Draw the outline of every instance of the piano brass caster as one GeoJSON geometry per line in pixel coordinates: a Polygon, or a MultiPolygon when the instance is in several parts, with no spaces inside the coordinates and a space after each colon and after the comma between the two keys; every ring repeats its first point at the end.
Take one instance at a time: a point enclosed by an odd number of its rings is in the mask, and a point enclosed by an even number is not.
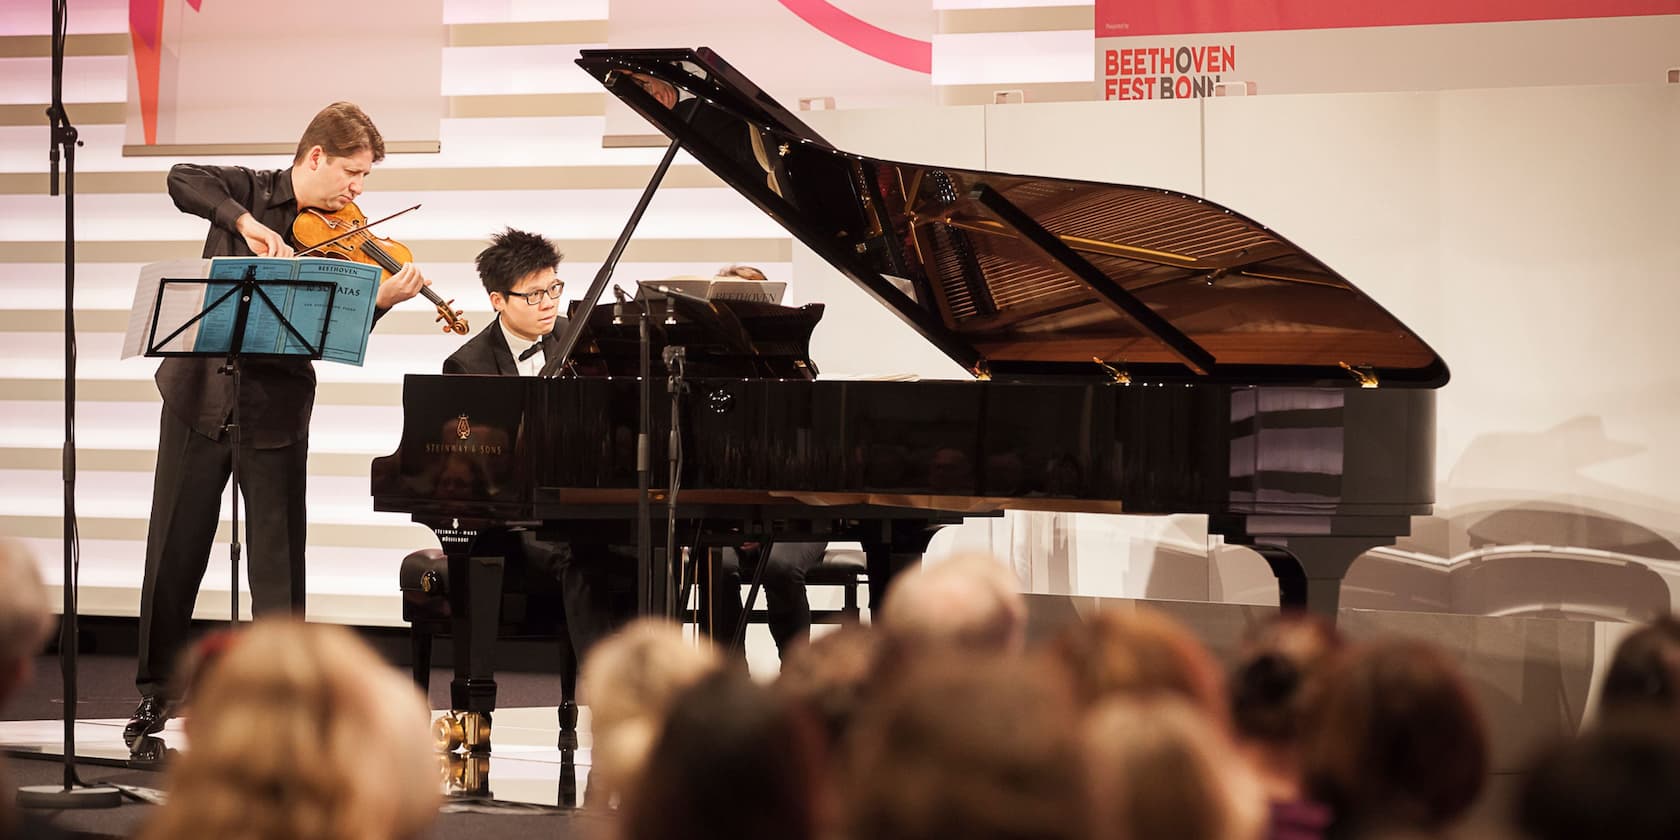
{"type": "Polygon", "coordinates": [[[440,752],[449,753],[453,752],[461,747],[465,740],[465,728],[458,712],[449,712],[435,720],[432,725],[432,732],[435,746],[440,752]]]}
{"type": "Polygon", "coordinates": [[[469,753],[489,753],[491,745],[491,715],[487,712],[470,712],[452,711],[434,721],[432,729],[435,745],[441,752],[453,752],[464,747],[469,753]]]}
{"type": "Polygon", "coordinates": [[[448,753],[439,756],[445,793],[450,796],[489,796],[489,757],[482,755],[448,753]]]}

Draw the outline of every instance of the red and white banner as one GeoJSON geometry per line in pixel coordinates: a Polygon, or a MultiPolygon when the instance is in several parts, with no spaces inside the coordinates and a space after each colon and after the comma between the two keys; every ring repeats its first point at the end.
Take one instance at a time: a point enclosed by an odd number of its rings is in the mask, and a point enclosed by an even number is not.
{"type": "Polygon", "coordinates": [[[290,153],[307,123],[321,108],[338,99],[356,102],[377,123],[389,150],[437,151],[444,106],[441,90],[442,0],[172,0],[129,0],[130,58],[125,147],[130,154],[177,153],[208,154],[220,147],[290,153]]]}
{"type": "MultiPolygon", "coordinates": [[[[928,3],[893,0],[713,0],[703,3],[674,3],[669,0],[611,0],[608,24],[608,46],[615,48],[708,46],[787,107],[886,108],[929,106],[935,102],[931,77],[934,13],[928,3]]],[[[609,138],[630,138],[652,133],[646,122],[613,99],[607,105],[606,132],[609,138]]]]}
{"type": "Polygon", "coordinates": [[[1348,3],[1343,0],[1095,0],[1096,71],[1103,98],[1126,100],[1199,98],[1228,90],[1226,83],[1241,83],[1241,90],[1263,93],[1303,93],[1423,90],[1532,85],[1609,84],[1661,81],[1667,68],[1680,66],[1680,0],[1410,0],[1406,2],[1348,3]]]}

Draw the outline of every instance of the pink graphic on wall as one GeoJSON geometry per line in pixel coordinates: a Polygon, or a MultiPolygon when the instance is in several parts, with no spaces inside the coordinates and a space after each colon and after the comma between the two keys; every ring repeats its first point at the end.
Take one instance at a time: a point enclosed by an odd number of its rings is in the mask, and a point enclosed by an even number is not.
{"type": "Polygon", "coordinates": [[[783,6],[817,30],[853,49],[880,60],[917,73],[931,74],[931,42],[902,36],[876,26],[856,17],[825,0],[778,0],[783,6]]]}
{"type": "MultiPolygon", "coordinates": [[[[156,145],[164,14],[167,0],[129,0],[129,20],[145,143],[156,145]]],[[[199,11],[203,0],[184,0],[193,11],[199,11]]]]}

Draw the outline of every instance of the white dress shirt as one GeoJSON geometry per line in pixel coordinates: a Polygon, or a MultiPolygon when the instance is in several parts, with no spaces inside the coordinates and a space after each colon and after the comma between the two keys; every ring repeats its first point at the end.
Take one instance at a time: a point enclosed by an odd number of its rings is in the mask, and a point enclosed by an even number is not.
{"type": "Polygon", "coordinates": [[[539,374],[546,361],[546,354],[539,350],[523,360],[519,357],[538,342],[523,339],[515,335],[504,326],[502,333],[515,360],[518,373],[524,376],[535,376],[539,374]]]}

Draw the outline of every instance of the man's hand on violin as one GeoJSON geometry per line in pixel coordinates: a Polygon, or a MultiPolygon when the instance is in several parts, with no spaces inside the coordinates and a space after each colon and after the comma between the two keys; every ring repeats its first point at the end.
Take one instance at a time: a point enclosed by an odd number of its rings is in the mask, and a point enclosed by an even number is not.
{"type": "Polygon", "coordinates": [[[382,309],[388,309],[419,294],[422,288],[430,285],[430,281],[424,278],[419,268],[413,263],[403,264],[401,269],[380,285],[375,305],[382,309]]]}
{"type": "Polygon", "coordinates": [[[236,229],[244,238],[247,245],[255,255],[262,256],[288,258],[294,256],[294,251],[285,241],[282,236],[255,219],[248,211],[236,220],[236,229]]]}

